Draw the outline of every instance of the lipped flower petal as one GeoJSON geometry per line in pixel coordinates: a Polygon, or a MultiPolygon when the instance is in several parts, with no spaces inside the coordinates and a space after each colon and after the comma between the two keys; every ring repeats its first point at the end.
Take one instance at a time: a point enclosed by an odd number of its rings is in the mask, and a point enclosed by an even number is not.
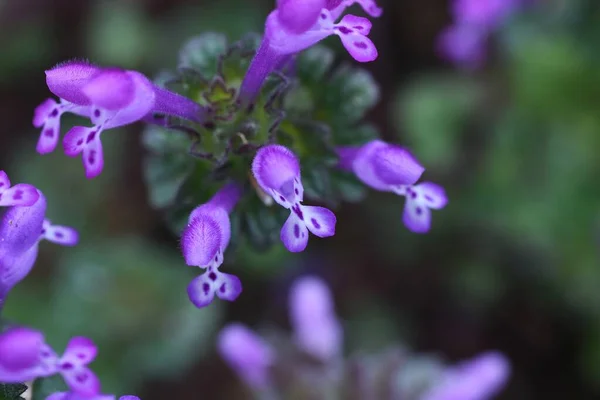
{"type": "Polygon", "coordinates": [[[241,282],[237,276],[230,274],[218,272],[217,274],[218,278],[214,283],[216,293],[219,298],[223,300],[229,301],[233,301],[237,299],[242,291],[242,287],[241,282]]]}
{"type": "Polygon", "coordinates": [[[348,14],[344,16],[338,25],[338,31],[342,27],[353,30],[363,35],[367,35],[371,32],[372,24],[369,19],[348,14]]]}
{"type": "Polygon", "coordinates": [[[311,28],[317,21],[322,10],[326,5],[326,0],[280,0],[277,7],[279,20],[282,26],[287,30],[296,34],[299,34],[304,32],[311,28]]]}
{"type": "Polygon", "coordinates": [[[372,41],[368,37],[356,32],[343,33],[339,30],[335,31],[341,39],[344,46],[351,56],[358,62],[371,62],[378,58],[378,52],[376,47],[372,41]]]}
{"type": "Polygon", "coordinates": [[[39,197],[39,194],[37,190],[34,186],[27,184],[17,184],[11,187],[11,183],[5,171],[0,171],[0,206],[31,206],[36,203],[39,197]]]}
{"type": "Polygon", "coordinates": [[[301,209],[304,215],[304,221],[308,229],[315,235],[322,238],[333,236],[335,233],[336,217],[334,213],[327,208],[315,206],[301,206],[301,209]]]}
{"type": "Polygon", "coordinates": [[[76,366],[81,365],[86,365],[93,361],[97,354],[97,347],[92,340],[85,337],[74,337],[69,342],[61,361],[62,363],[69,362],[76,366]]]}
{"type": "Polygon", "coordinates": [[[217,268],[208,268],[206,272],[192,281],[188,286],[188,295],[192,303],[199,308],[205,307],[211,303],[214,298],[215,293],[220,299],[228,301],[234,301],[241,294],[242,288],[241,281],[236,276],[219,272],[217,268]]]}
{"type": "Polygon", "coordinates": [[[23,252],[10,252],[5,249],[0,250],[0,304],[10,290],[27,276],[33,267],[37,258],[39,245],[35,244],[30,248],[23,252]]]}
{"type": "Polygon", "coordinates": [[[403,214],[403,221],[408,229],[416,233],[425,233],[429,231],[431,226],[431,213],[430,209],[420,202],[414,201],[407,196],[407,198],[403,214]]]}
{"type": "Polygon", "coordinates": [[[388,185],[411,185],[418,181],[425,169],[412,155],[409,151],[402,147],[396,145],[388,144],[384,147],[378,148],[373,154],[372,162],[374,171],[380,180],[384,182],[388,185]]]}
{"type": "Polygon", "coordinates": [[[443,208],[447,205],[448,201],[445,191],[443,187],[437,184],[430,182],[422,182],[414,187],[412,191],[416,191],[421,201],[426,207],[434,209],[439,209],[443,208]]]}
{"type": "Polygon", "coordinates": [[[388,146],[385,142],[378,140],[374,140],[362,146],[357,153],[352,164],[353,171],[357,178],[367,185],[377,190],[384,191],[389,191],[389,184],[381,179],[375,170],[373,161],[377,151],[388,146]]]}
{"type": "Polygon", "coordinates": [[[0,243],[0,254],[7,254],[5,253],[18,254],[23,253],[33,247],[40,239],[47,206],[46,199],[41,192],[36,190],[38,197],[37,201],[31,206],[20,206],[9,208],[3,216],[0,225],[0,236],[3,240],[0,243]]]}
{"type": "MultiPolygon", "coordinates": [[[[291,182],[300,176],[300,165],[298,159],[294,153],[286,147],[279,145],[269,145],[263,147],[258,150],[252,164],[252,172],[258,183],[265,192],[270,193],[273,191],[279,192],[284,184],[291,182]]],[[[280,193],[285,196],[288,193],[280,193]]],[[[293,192],[288,194],[291,196],[293,192]]]]}
{"type": "Polygon", "coordinates": [[[218,338],[217,347],[221,356],[246,384],[255,388],[261,388],[266,387],[269,383],[269,369],[274,362],[275,356],[273,349],[259,336],[242,324],[236,323],[232,323],[223,328],[219,334],[218,338]]]}
{"type": "Polygon", "coordinates": [[[306,247],[308,243],[308,230],[304,221],[300,219],[296,213],[292,212],[281,229],[280,234],[280,238],[287,250],[291,252],[302,252],[306,247]]]}
{"type": "Polygon", "coordinates": [[[100,138],[102,128],[96,127],[89,127],[75,126],[65,136],[63,140],[64,151],[67,156],[74,157],[82,153],[82,161],[85,171],[86,178],[91,179],[99,175],[102,171],[104,166],[103,151],[102,144],[100,138]]]}
{"type": "Polygon", "coordinates": [[[73,246],[77,244],[79,240],[79,236],[77,231],[71,227],[56,225],[52,225],[50,221],[46,219],[44,222],[42,232],[43,239],[47,240],[56,244],[67,246],[73,246]]]}
{"type": "Polygon", "coordinates": [[[14,371],[24,370],[34,367],[39,361],[40,354],[44,340],[43,334],[38,331],[22,327],[12,328],[4,332],[0,336],[0,369],[6,369],[14,371]]]}
{"type": "Polygon", "coordinates": [[[196,215],[188,224],[183,233],[181,239],[181,245],[184,257],[187,265],[204,267],[209,265],[217,255],[222,245],[222,232],[217,221],[209,215],[205,213],[201,213],[196,215]]]}
{"type": "Polygon", "coordinates": [[[89,82],[91,78],[101,71],[101,68],[92,64],[82,61],[74,60],[62,63],[49,70],[46,71],[46,83],[51,92],[60,98],[79,105],[90,105],[91,101],[83,91],[83,87],[89,82]]]}
{"type": "Polygon", "coordinates": [[[69,368],[63,363],[59,368],[64,379],[70,389],[83,397],[92,397],[98,395],[100,391],[100,382],[97,376],[89,369],[85,367],[74,368],[69,368]]]}
{"type": "Polygon", "coordinates": [[[187,288],[188,296],[191,302],[198,308],[202,308],[207,306],[213,301],[214,297],[214,289],[211,281],[208,276],[206,272],[191,281],[187,288]]]}
{"type": "Polygon", "coordinates": [[[94,76],[83,86],[82,91],[88,98],[93,105],[100,108],[112,111],[120,110],[128,106],[134,101],[136,88],[132,77],[124,70],[116,68],[106,68],[99,72],[94,76]]]}
{"type": "MultiPolygon", "coordinates": [[[[157,93],[163,93],[171,99],[171,94],[177,98],[177,103],[183,107],[187,107],[192,109],[195,114],[187,116],[187,119],[194,120],[198,120],[197,115],[201,108],[194,102],[188,99],[185,104],[180,104],[180,97],[165,90],[158,90],[146,76],[136,71],[126,71],[125,73],[133,84],[135,90],[132,101],[124,107],[119,109],[117,113],[107,118],[104,129],[109,129],[127,125],[140,120],[153,110],[157,101],[157,93]]],[[[180,109],[175,110],[169,110],[180,117],[187,114],[180,109]]]]}

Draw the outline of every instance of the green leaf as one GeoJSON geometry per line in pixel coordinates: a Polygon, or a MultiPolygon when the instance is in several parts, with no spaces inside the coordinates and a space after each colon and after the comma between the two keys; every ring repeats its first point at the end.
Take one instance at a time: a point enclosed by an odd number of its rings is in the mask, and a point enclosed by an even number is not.
{"type": "Polygon", "coordinates": [[[217,68],[219,57],[223,55],[227,51],[228,45],[226,36],[218,33],[208,32],[189,40],[182,48],[179,55],[179,67],[193,68],[198,71],[205,79],[209,80],[217,74],[217,68]]]}
{"type": "Polygon", "coordinates": [[[295,69],[296,67],[296,75],[303,85],[307,85],[311,86],[318,85],[322,85],[326,74],[332,67],[334,59],[334,52],[327,47],[320,45],[311,47],[307,50],[300,53],[296,60],[295,69]]]}
{"type": "Polygon", "coordinates": [[[57,392],[65,392],[69,390],[63,379],[59,374],[57,374],[50,377],[38,379],[34,382],[32,389],[32,400],[44,400],[50,395],[57,392]]]}
{"type": "Polygon", "coordinates": [[[0,384],[0,400],[22,400],[21,394],[22,394],[27,390],[27,386],[19,383],[20,384],[0,384]]]}

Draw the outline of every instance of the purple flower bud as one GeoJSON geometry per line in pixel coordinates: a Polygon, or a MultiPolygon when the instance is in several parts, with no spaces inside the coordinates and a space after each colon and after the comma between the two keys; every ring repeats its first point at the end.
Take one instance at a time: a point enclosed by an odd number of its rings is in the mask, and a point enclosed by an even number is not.
{"type": "Polygon", "coordinates": [[[63,113],[70,112],[91,119],[92,127],[75,126],[66,134],[63,143],[65,154],[73,157],[81,154],[87,178],[92,178],[100,174],[104,164],[102,146],[100,139],[101,133],[105,130],[124,126],[143,119],[154,113],[174,115],[197,122],[202,122],[206,112],[200,105],[184,97],[155,86],[142,73],[114,68],[103,68],[80,61],[71,61],[59,65],[46,72],[46,79],[49,89],[60,98],[60,103],[49,98],[35,109],[33,121],[34,126],[43,128],[37,146],[37,151],[41,154],[52,152],[58,143],[60,132],[60,118],[63,113]]]}
{"type": "Polygon", "coordinates": [[[269,145],[259,149],[253,161],[252,166],[253,175],[261,188],[283,207],[290,210],[290,215],[281,230],[280,237],[286,248],[292,252],[301,252],[306,248],[308,241],[308,232],[323,238],[335,235],[336,217],[331,211],[323,207],[309,206],[302,205],[304,189],[301,182],[299,161],[294,153],[282,145],[269,145]]]}
{"type": "Polygon", "coordinates": [[[299,347],[308,353],[324,361],[330,360],[340,354],[343,340],[343,333],[342,328],[336,317],[329,289],[321,279],[314,277],[305,277],[296,281],[291,288],[289,303],[291,324],[295,333],[295,338],[299,347]]]}
{"type": "Polygon", "coordinates": [[[451,367],[446,371],[441,382],[428,391],[422,398],[422,400],[482,400],[490,399],[498,393],[506,383],[510,373],[510,366],[508,361],[505,356],[497,352],[487,352],[471,360],[463,363],[457,366],[451,367]]]}
{"type": "Polygon", "coordinates": [[[273,363],[275,357],[272,349],[264,340],[242,324],[236,323],[232,323],[223,328],[219,334],[217,346],[219,352],[221,356],[246,384],[254,388],[263,388],[269,384],[269,369],[273,363]]]}
{"type": "Polygon", "coordinates": [[[241,282],[236,276],[220,272],[219,268],[224,260],[223,254],[229,242],[231,233],[229,214],[241,196],[240,187],[234,184],[228,184],[221,189],[210,201],[197,207],[190,215],[187,226],[182,234],[181,241],[182,252],[187,265],[203,268],[206,272],[192,281],[188,287],[188,295],[192,303],[199,308],[205,307],[212,302],[215,294],[223,300],[234,301],[240,294],[242,290],[241,282]]]}
{"type": "MultiPolygon", "coordinates": [[[[9,290],[19,282],[29,273],[35,262],[38,251],[38,244],[41,240],[46,239],[55,243],[70,246],[76,245],[78,238],[77,232],[72,228],[61,226],[53,226],[45,217],[47,203],[45,198],[41,192],[30,185],[23,185],[29,193],[22,197],[35,198],[36,202],[29,206],[13,206],[4,214],[0,223],[0,265],[0,308],[9,290]]],[[[0,182],[6,186],[9,179],[1,179],[7,175],[0,171],[0,182]]],[[[18,184],[12,188],[18,188],[18,184]]]]}
{"type": "Polygon", "coordinates": [[[41,332],[26,328],[19,327],[10,329],[4,332],[0,337],[0,369],[4,369],[14,371],[19,371],[29,369],[38,363],[41,350],[44,343],[44,339],[41,332]]]}
{"type": "Polygon", "coordinates": [[[444,208],[448,201],[444,190],[441,186],[428,182],[415,185],[425,170],[409,151],[399,146],[386,143],[378,140],[374,140],[359,148],[345,147],[338,149],[340,160],[340,167],[344,169],[351,168],[355,175],[365,184],[377,190],[392,192],[406,197],[406,202],[403,217],[404,224],[412,231],[416,233],[425,233],[429,231],[431,224],[431,214],[430,209],[439,209],[444,208]]]}
{"type": "MultiPolygon", "coordinates": [[[[367,37],[371,28],[371,22],[367,19],[347,14],[340,22],[336,22],[347,6],[355,1],[295,0],[279,0],[277,8],[269,14],[266,21],[264,38],[248,70],[240,88],[240,98],[243,103],[251,103],[258,94],[263,83],[269,74],[281,66],[292,55],[311,47],[330,35],[336,35],[340,37],[344,46],[353,58],[360,62],[367,62],[374,61],[378,55],[377,49],[371,40],[367,37]]],[[[374,15],[380,15],[381,11],[375,4],[373,0],[359,0],[360,4],[374,15]]]]}

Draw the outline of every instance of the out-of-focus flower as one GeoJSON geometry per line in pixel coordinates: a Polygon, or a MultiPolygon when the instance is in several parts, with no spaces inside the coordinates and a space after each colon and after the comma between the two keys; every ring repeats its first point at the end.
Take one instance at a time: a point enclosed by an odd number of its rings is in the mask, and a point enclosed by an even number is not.
{"type": "Polygon", "coordinates": [[[352,171],[361,181],[375,190],[391,192],[406,197],[403,220],[408,229],[416,233],[425,233],[429,231],[431,226],[431,209],[442,209],[447,203],[447,197],[443,188],[436,184],[428,182],[415,184],[425,170],[408,150],[402,147],[377,140],[375,140],[360,147],[342,147],[337,149],[340,159],[340,168],[352,171]]]}
{"type": "Polygon", "coordinates": [[[498,393],[506,383],[510,374],[510,366],[509,362],[504,355],[498,352],[488,352],[478,356],[473,359],[447,369],[440,383],[436,385],[423,395],[422,400],[483,400],[490,399],[498,393]]]}
{"type": "MultiPolygon", "coordinates": [[[[106,395],[100,394],[92,397],[88,397],[82,396],[74,392],[56,392],[47,397],[46,400],[114,400],[117,398],[113,395],[106,395]]],[[[140,400],[140,397],[130,395],[120,396],[119,400],[140,400]]]]}
{"type": "Polygon", "coordinates": [[[321,238],[335,235],[336,216],[330,210],[322,207],[302,205],[304,188],[301,182],[299,161],[294,153],[282,145],[269,145],[259,149],[253,161],[252,166],[253,175],[261,188],[283,207],[290,210],[290,215],[281,230],[280,237],[286,248],[292,252],[301,252],[306,248],[308,241],[308,231],[321,238]]]}
{"type": "Polygon", "coordinates": [[[63,142],[65,153],[73,157],[81,154],[87,178],[92,178],[100,174],[104,166],[101,138],[102,131],[127,125],[146,118],[150,121],[153,114],[173,115],[200,123],[204,120],[206,111],[203,107],[189,99],[156,86],[140,72],[115,68],[102,68],[83,61],[68,61],[46,71],[46,81],[51,92],[60,98],[59,103],[52,99],[47,99],[34,110],[33,126],[43,128],[37,146],[38,153],[45,154],[54,151],[60,136],[60,118],[62,114],[68,112],[89,118],[94,125],[90,127],[75,126],[66,134],[63,142]]]}
{"type": "Polygon", "coordinates": [[[232,323],[223,328],[219,334],[217,346],[220,355],[245,383],[251,387],[258,389],[266,387],[269,383],[269,369],[272,365],[275,357],[273,349],[259,336],[242,324],[236,323],[232,323]]]}
{"type": "MultiPolygon", "coordinates": [[[[331,35],[338,35],[344,46],[353,58],[360,62],[374,61],[378,55],[377,49],[373,43],[367,36],[371,29],[371,23],[368,19],[351,15],[344,16],[340,22],[335,23],[345,9],[356,1],[322,0],[278,0],[276,9],[271,12],[266,20],[264,37],[240,87],[240,99],[244,102],[250,103],[258,93],[263,83],[269,74],[286,63],[291,56],[312,46],[331,35]]],[[[361,0],[357,2],[372,16],[381,16],[381,10],[373,0],[361,0]]]]}
{"type": "Polygon", "coordinates": [[[236,276],[220,272],[219,268],[223,262],[224,258],[223,254],[229,243],[231,232],[229,214],[240,198],[241,190],[236,184],[228,184],[221,189],[210,201],[197,207],[190,215],[187,226],[182,234],[181,241],[182,251],[187,265],[203,268],[206,272],[192,281],[188,287],[188,295],[192,303],[199,308],[204,307],[211,303],[215,294],[223,300],[234,301],[240,294],[242,290],[241,282],[236,276]]]}
{"type": "Polygon", "coordinates": [[[324,361],[328,361],[340,355],[343,341],[343,330],[336,316],[330,291],[326,284],[320,279],[312,276],[301,278],[295,281],[291,289],[289,300],[290,321],[294,332],[295,339],[299,347],[309,354],[324,361]]]}
{"type": "Polygon", "coordinates": [[[74,229],[67,227],[51,224],[49,220],[45,218],[47,202],[42,192],[27,184],[16,185],[7,190],[2,188],[10,188],[10,183],[6,174],[0,170],[0,195],[6,199],[4,205],[13,205],[4,214],[0,223],[0,309],[8,292],[29,273],[37,258],[39,242],[44,239],[61,245],[72,246],[78,243],[78,234],[74,229]]]}
{"type": "Polygon", "coordinates": [[[99,395],[100,389],[100,383],[97,376],[86,366],[96,358],[97,348],[91,340],[83,337],[75,337],[70,340],[63,355],[60,357],[44,342],[42,333],[26,328],[11,328],[0,335],[0,348],[2,352],[0,359],[0,382],[7,383],[15,383],[27,381],[60,373],[72,392],[86,398],[99,395]]]}

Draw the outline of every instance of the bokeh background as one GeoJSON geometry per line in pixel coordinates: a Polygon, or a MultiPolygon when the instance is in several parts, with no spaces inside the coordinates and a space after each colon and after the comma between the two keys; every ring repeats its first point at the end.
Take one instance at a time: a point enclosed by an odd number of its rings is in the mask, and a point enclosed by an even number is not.
{"type": "Polygon", "coordinates": [[[386,12],[375,24],[371,35],[380,52],[378,61],[365,66],[382,86],[381,100],[367,117],[381,128],[386,139],[409,146],[428,169],[426,178],[445,185],[451,202],[444,210],[434,212],[433,230],[427,235],[413,235],[401,225],[402,200],[390,194],[370,193],[365,202],[339,208],[337,236],[326,240],[312,240],[306,253],[290,256],[280,246],[260,255],[242,247],[227,267],[244,282],[244,294],[234,303],[217,302],[200,311],[188,303],[185,286],[199,271],[186,267],[160,212],[149,207],[142,172],[141,123],[103,135],[107,162],[102,176],[87,182],[79,159],[66,158],[60,151],[41,157],[34,151],[38,134],[31,124],[34,107],[49,95],[42,71],[65,59],[80,58],[137,69],[151,76],[176,65],[178,48],[187,38],[212,30],[226,33],[233,41],[247,31],[260,31],[273,0],[0,0],[0,166],[16,181],[36,184],[48,197],[50,219],[80,229],[82,241],[76,248],[61,248],[45,243],[32,274],[12,291],[5,310],[6,318],[44,330],[51,344],[60,350],[72,335],[88,335],[98,343],[101,353],[94,365],[106,393],[136,393],[146,400],[173,399],[244,399],[248,394],[215,351],[215,334],[228,321],[241,321],[254,327],[272,324],[287,330],[287,291],[295,276],[315,272],[330,283],[345,330],[347,352],[380,350],[397,343],[418,352],[435,353],[452,363],[488,349],[500,349],[511,359],[514,373],[501,399],[600,399],[600,75],[600,4],[595,0],[548,0],[511,19],[493,38],[488,65],[477,72],[461,72],[438,56],[435,42],[441,30],[451,22],[447,0],[379,0],[386,12]]]}

